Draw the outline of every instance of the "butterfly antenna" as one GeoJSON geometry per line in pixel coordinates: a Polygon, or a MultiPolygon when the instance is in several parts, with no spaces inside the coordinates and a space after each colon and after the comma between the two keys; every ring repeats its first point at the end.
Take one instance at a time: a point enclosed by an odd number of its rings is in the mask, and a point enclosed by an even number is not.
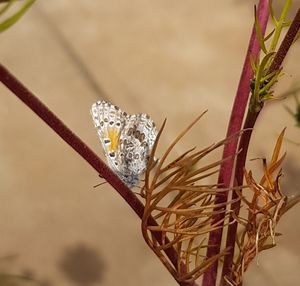
{"type": "Polygon", "coordinates": [[[103,182],[93,186],[94,189],[98,187],[107,183],[106,181],[103,182]]]}

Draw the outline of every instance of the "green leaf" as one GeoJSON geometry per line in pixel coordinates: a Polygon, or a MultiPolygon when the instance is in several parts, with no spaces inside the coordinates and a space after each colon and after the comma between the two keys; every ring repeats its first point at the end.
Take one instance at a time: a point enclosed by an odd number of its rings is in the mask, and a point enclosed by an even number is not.
{"type": "Polygon", "coordinates": [[[0,16],[5,13],[16,0],[9,0],[0,10],[0,16]]]}
{"type": "Polygon", "coordinates": [[[266,54],[268,53],[266,47],[265,48],[265,43],[262,33],[261,29],[260,24],[257,17],[256,6],[254,6],[254,10],[255,24],[255,28],[257,37],[260,44],[260,46],[264,53],[266,54]]]}
{"type": "Polygon", "coordinates": [[[278,73],[278,71],[274,71],[274,72],[269,73],[261,78],[261,81],[268,81],[275,76],[276,73],[278,73]]]}
{"type": "MultiPolygon", "coordinates": [[[[253,91],[254,96],[258,97],[259,95],[260,87],[262,82],[262,78],[264,74],[265,68],[269,61],[271,60],[275,53],[268,53],[262,60],[257,70],[256,74],[256,78],[254,92],[253,91]]],[[[259,98],[258,99],[257,97],[256,102],[259,102],[259,98]]]]}
{"type": "Polygon", "coordinates": [[[269,89],[277,82],[278,78],[280,72],[276,72],[278,73],[275,73],[273,77],[271,77],[269,81],[260,89],[260,93],[264,93],[268,92],[269,89]]]}
{"type": "Polygon", "coordinates": [[[7,19],[0,23],[0,32],[2,32],[9,28],[10,27],[18,21],[25,13],[36,0],[27,0],[21,8],[13,15],[7,19]]]}
{"type": "Polygon", "coordinates": [[[278,21],[275,16],[272,4],[272,0],[270,0],[269,3],[269,10],[271,18],[275,26],[277,26],[278,22],[278,21]]]}
{"type": "Polygon", "coordinates": [[[254,73],[256,72],[257,66],[256,65],[252,54],[250,54],[250,59],[249,57],[251,67],[254,73]]]}
{"type": "Polygon", "coordinates": [[[275,30],[274,28],[264,39],[265,43],[268,39],[269,41],[269,37],[270,39],[273,34],[274,34],[275,30]]]}

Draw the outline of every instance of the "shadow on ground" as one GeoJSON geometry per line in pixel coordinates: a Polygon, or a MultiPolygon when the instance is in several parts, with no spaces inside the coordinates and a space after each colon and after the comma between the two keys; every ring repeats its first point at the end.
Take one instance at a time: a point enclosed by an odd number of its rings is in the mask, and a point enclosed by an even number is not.
{"type": "Polygon", "coordinates": [[[105,271],[105,266],[104,262],[100,256],[95,249],[89,247],[82,243],[77,244],[77,245],[67,248],[59,262],[59,268],[65,275],[68,279],[72,281],[75,285],[82,286],[90,286],[95,284],[99,285],[103,280],[103,275],[105,271]]]}

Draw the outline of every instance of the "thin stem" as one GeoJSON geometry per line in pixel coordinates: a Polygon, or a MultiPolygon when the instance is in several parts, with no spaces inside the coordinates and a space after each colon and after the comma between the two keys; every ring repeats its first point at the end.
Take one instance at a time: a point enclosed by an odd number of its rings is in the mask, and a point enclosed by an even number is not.
{"type": "MultiPolygon", "coordinates": [[[[247,104],[250,91],[250,81],[253,76],[253,71],[250,62],[250,56],[252,56],[255,62],[258,57],[260,50],[260,45],[256,35],[255,26],[253,26],[252,32],[242,72],[233,106],[230,120],[227,131],[227,137],[231,136],[241,130],[243,120],[247,104]]],[[[233,171],[234,161],[234,157],[231,159],[225,160],[221,166],[218,181],[221,187],[228,188],[230,185],[231,178],[233,171]]],[[[211,232],[209,238],[207,254],[208,259],[216,255],[220,252],[220,248],[223,228],[220,228],[211,232]]],[[[269,15],[268,0],[260,0],[258,6],[257,12],[258,20],[261,26],[262,35],[263,33],[264,35],[267,24],[269,15]]],[[[205,272],[203,279],[203,286],[215,286],[216,284],[218,265],[218,260],[205,272]]],[[[223,158],[228,158],[236,153],[238,141],[238,139],[231,140],[225,145],[223,153],[223,158]]],[[[228,192],[218,193],[215,199],[215,204],[218,204],[226,202],[228,197],[228,192]]],[[[225,213],[221,213],[214,215],[212,221],[212,225],[223,221],[225,213]]]]}
{"type": "Polygon", "coordinates": [[[286,16],[289,9],[292,1],[291,0],[287,0],[283,8],[279,21],[274,24],[277,26],[277,27],[274,34],[270,48],[270,52],[274,52],[278,43],[281,33],[281,32],[284,27],[286,16]]]}
{"type": "MultiPolygon", "coordinates": [[[[144,211],[144,206],[134,193],[130,190],[108,166],[76,135],[50,110],[31,92],[7,70],[4,66],[0,64],[0,81],[47,124],[71,147],[96,170],[125,200],[138,216],[142,219],[144,211]]],[[[177,251],[171,247],[165,250],[164,250],[174,267],[177,267],[177,251]]],[[[152,234],[160,244],[162,241],[162,236],[161,232],[153,232],[152,234]]],[[[157,224],[153,217],[149,217],[149,225],[157,226],[157,224]]],[[[198,286],[195,282],[191,283],[179,283],[183,286],[198,286]]],[[[183,264],[182,269],[186,266],[183,264]]]]}
{"type": "Polygon", "coordinates": [[[281,66],[283,61],[286,56],[298,33],[300,26],[300,10],[299,8],[286,34],[278,50],[270,67],[268,73],[271,73],[280,69],[281,66]]]}
{"type": "MultiPolygon", "coordinates": [[[[234,179],[235,186],[239,186],[243,185],[244,169],[245,164],[249,145],[253,129],[257,119],[261,110],[258,112],[248,112],[244,125],[243,129],[249,129],[242,134],[239,144],[239,150],[241,150],[237,157],[235,171],[235,181],[234,179]]],[[[279,65],[279,60],[277,60],[275,65],[273,61],[271,65],[273,69],[268,71],[270,73],[276,71],[274,68],[280,69],[281,65],[299,30],[300,26],[300,8],[284,38],[274,59],[275,62],[276,57],[281,60],[279,65]]],[[[222,279],[227,275],[229,275],[233,260],[235,241],[237,229],[237,222],[229,224],[226,244],[226,248],[232,249],[226,257],[225,255],[223,270],[222,275],[222,279]]],[[[235,217],[237,217],[239,213],[240,205],[240,201],[237,201],[231,205],[231,210],[235,212],[235,217]]],[[[238,193],[233,191],[232,200],[235,201],[238,197],[238,193]]],[[[233,217],[231,217],[230,221],[233,222],[233,217]]],[[[225,283],[223,279],[221,284],[225,283]]]]}

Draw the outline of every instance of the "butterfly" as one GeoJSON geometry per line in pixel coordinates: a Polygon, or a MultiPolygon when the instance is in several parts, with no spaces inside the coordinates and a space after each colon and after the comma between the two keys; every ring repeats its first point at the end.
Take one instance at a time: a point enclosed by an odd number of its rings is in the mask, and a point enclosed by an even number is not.
{"type": "Polygon", "coordinates": [[[154,122],[149,115],[143,113],[131,115],[129,115],[118,107],[106,101],[98,101],[91,106],[91,114],[109,166],[123,181],[130,188],[138,184],[140,175],[144,173],[147,167],[149,155],[157,136],[157,130],[154,122]]]}

